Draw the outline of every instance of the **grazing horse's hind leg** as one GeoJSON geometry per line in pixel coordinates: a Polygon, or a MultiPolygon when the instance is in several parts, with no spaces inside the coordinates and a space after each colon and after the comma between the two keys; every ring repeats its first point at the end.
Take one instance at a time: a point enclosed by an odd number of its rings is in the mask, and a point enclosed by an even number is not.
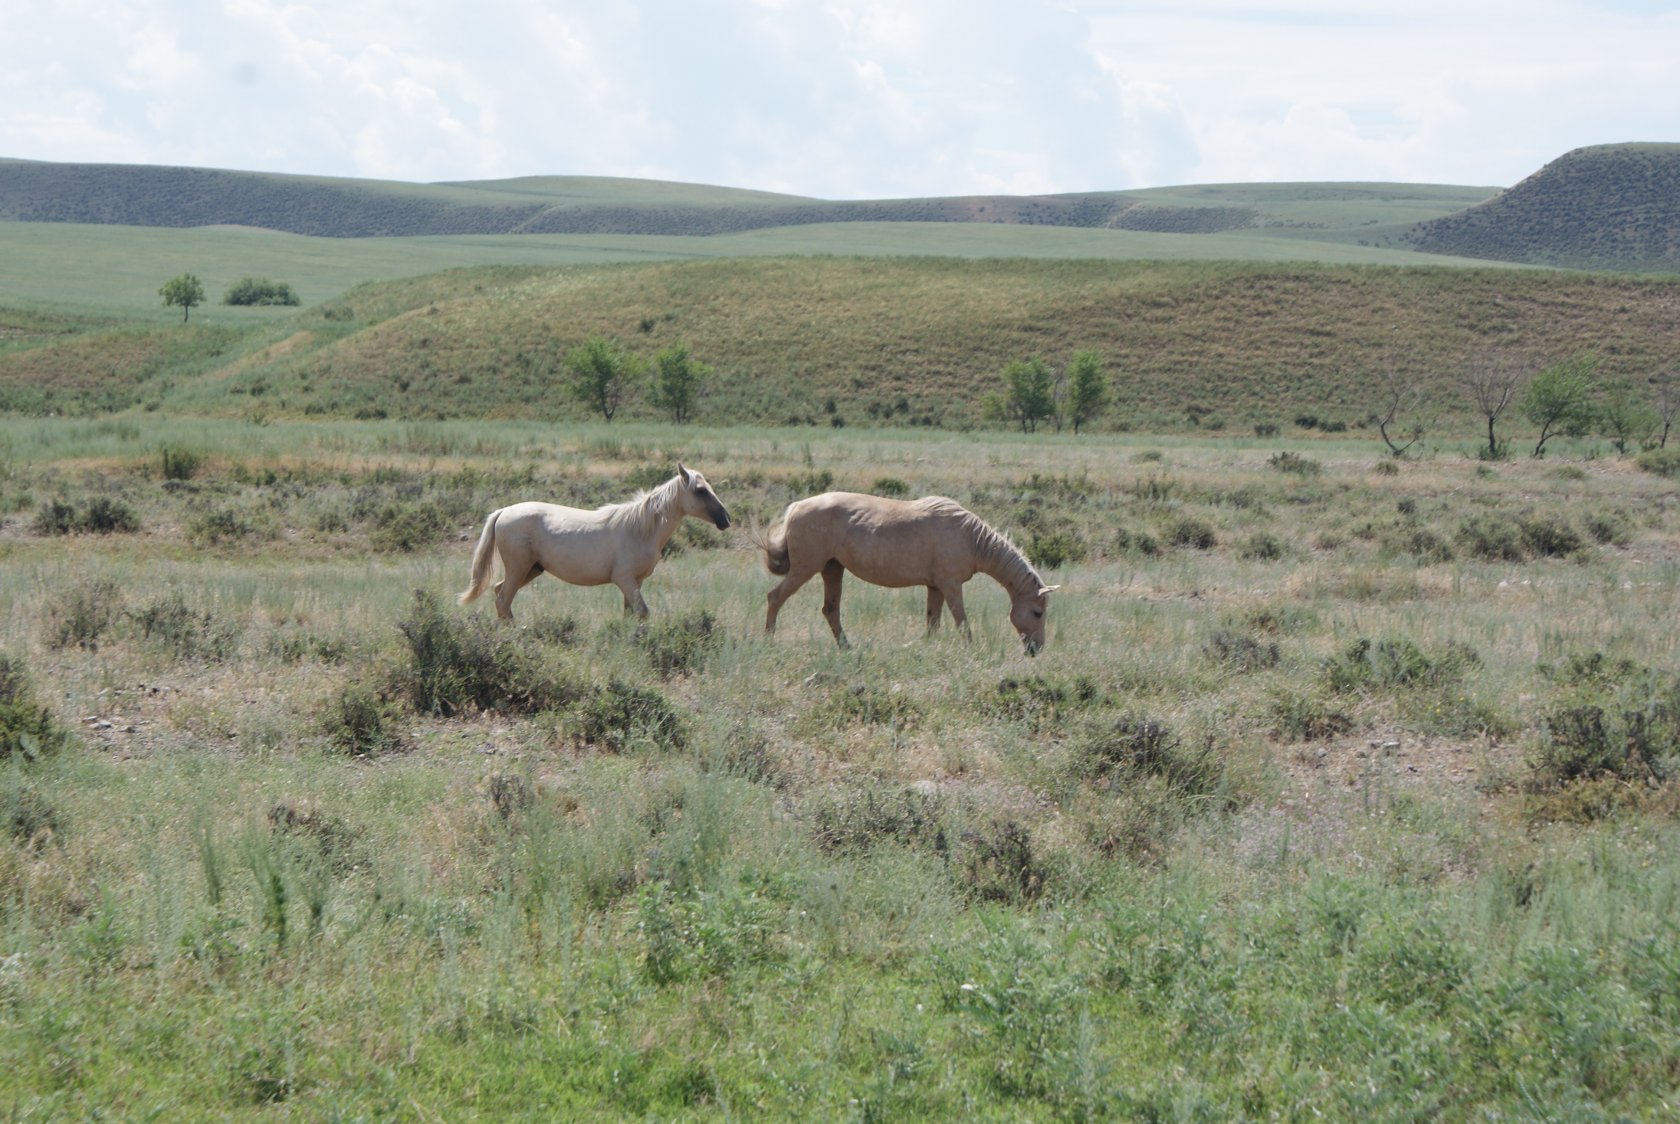
{"type": "Polygon", "coordinates": [[[840,648],[844,649],[849,647],[849,643],[843,631],[840,616],[840,604],[843,577],[845,572],[839,561],[830,559],[821,570],[824,581],[824,597],[822,612],[829,625],[840,648]]]}
{"type": "Polygon", "coordinates": [[[929,585],[927,589],[927,606],[926,613],[927,629],[930,633],[939,630],[945,601],[944,594],[935,586],[929,585]]]}
{"type": "Polygon", "coordinates": [[[774,633],[780,609],[787,599],[812,577],[812,573],[797,574],[789,572],[767,595],[767,612],[765,628],[766,633],[774,633]]]}

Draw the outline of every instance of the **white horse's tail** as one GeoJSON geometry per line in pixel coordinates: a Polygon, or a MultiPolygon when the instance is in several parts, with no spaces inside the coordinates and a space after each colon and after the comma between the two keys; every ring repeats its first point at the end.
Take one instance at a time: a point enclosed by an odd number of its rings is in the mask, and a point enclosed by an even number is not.
{"type": "Polygon", "coordinates": [[[496,509],[487,517],[473,555],[471,567],[471,582],[468,588],[457,596],[458,604],[464,605],[478,597],[485,589],[490,579],[493,562],[493,550],[495,543],[495,527],[502,509],[496,509]]]}

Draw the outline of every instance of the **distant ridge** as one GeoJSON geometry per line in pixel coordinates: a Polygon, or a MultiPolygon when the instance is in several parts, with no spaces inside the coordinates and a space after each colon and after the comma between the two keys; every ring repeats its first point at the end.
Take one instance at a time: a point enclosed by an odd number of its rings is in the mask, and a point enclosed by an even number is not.
{"type": "Polygon", "coordinates": [[[1460,213],[1419,223],[1404,237],[1422,251],[1484,259],[1576,268],[1666,272],[1680,272],[1680,144],[1619,144],[1579,148],[1556,159],[1531,176],[1488,201],[1460,213]]]}
{"type": "MultiPolygon", "coordinates": [[[[57,163],[0,159],[0,221],[105,224],[150,227],[245,226],[305,235],[348,238],[440,235],[603,234],[702,236],[823,223],[870,222],[984,223],[1202,234],[1279,225],[1275,217],[1222,197],[1218,186],[1194,189],[1199,197],[1189,204],[1148,191],[850,201],[830,201],[764,192],[589,177],[538,177],[499,181],[417,184],[161,166],[57,163]]],[[[1394,187],[1383,185],[1334,185],[1337,193],[1393,195],[1394,187]]]]}

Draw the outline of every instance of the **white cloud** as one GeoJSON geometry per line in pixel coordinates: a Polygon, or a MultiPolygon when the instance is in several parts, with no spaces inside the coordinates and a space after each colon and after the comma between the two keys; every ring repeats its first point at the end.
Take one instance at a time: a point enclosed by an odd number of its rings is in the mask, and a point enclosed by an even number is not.
{"type": "Polygon", "coordinates": [[[1633,139],[1680,140],[1673,59],[1680,55],[1680,6],[1647,0],[1387,4],[1350,9],[1342,0],[1221,0],[1144,4],[1123,0],[648,0],[632,4],[499,0],[473,5],[391,0],[60,1],[47,7],[0,0],[0,155],[52,160],[142,162],[417,180],[568,174],[649,176],[844,198],[1094,190],[1200,181],[1366,179],[1508,184],[1576,145],[1633,139]]]}

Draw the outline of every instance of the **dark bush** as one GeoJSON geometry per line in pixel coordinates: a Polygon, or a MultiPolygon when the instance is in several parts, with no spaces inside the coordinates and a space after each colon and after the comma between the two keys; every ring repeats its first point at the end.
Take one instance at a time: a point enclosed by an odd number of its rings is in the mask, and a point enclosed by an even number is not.
{"type": "Polygon", "coordinates": [[[1500,515],[1491,514],[1477,518],[1469,518],[1462,521],[1455,535],[1455,541],[1473,558],[1484,561],[1499,562],[1520,562],[1528,559],[1528,548],[1522,528],[1513,520],[1500,515]]]}
{"type": "Polygon", "coordinates": [[[1637,465],[1643,470],[1665,477],[1672,477],[1680,475],[1680,446],[1646,450],[1637,455],[1635,459],[1637,465]]]}
{"type": "Polygon", "coordinates": [[[854,724],[884,725],[907,730],[917,725],[923,717],[922,708],[909,696],[902,692],[859,683],[835,692],[813,712],[825,727],[854,724]]]}
{"type": "Polygon", "coordinates": [[[1035,725],[1059,720],[1064,712],[1083,710],[1099,703],[1103,697],[1103,691],[1095,681],[1083,675],[1070,682],[1056,681],[1039,676],[1021,678],[1007,677],[999,681],[995,694],[986,704],[987,710],[998,717],[1027,720],[1035,725]]]}
{"type": "Polygon", "coordinates": [[[810,816],[812,839],[824,853],[861,854],[883,843],[930,849],[943,855],[948,849],[943,823],[944,805],[937,796],[906,788],[884,793],[874,786],[826,792],[812,801],[810,816]]]}
{"type": "Polygon", "coordinates": [[[909,497],[910,492],[908,484],[901,479],[890,477],[881,477],[874,481],[871,487],[873,494],[884,497],[901,499],[909,497]]]}
{"type": "Polygon", "coordinates": [[[224,304],[234,306],[298,306],[301,302],[288,283],[245,277],[229,288],[224,297],[224,304]]]}
{"type": "Polygon", "coordinates": [[[138,531],[140,527],[139,517],[129,505],[119,500],[114,500],[107,497],[96,497],[89,501],[78,520],[78,529],[95,534],[130,533],[138,531]]]}
{"type": "Polygon", "coordinates": [[[394,673],[395,694],[405,696],[419,713],[448,716],[475,710],[531,713],[562,708],[585,696],[587,690],[578,677],[557,660],[554,649],[514,630],[497,628],[480,617],[462,617],[444,613],[434,594],[417,590],[411,613],[397,624],[408,646],[408,662],[394,673]]]}
{"type": "Polygon", "coordinates": [[[401,708],[381,690],[360,682],[351,682],[331,697],[318,715],[318,725],[332,747],[351,756],[369,757],[406,749],[410,744],[408,737],[400,728],[401,708]]]}
{"type": "Polygon", "coordinates": [[[1524,544],[1533,555],[1541,557],[1557,557],[1573,555],[1583,551],[1586,545],[1580,533],[1560,517],[1552,516],[1530,516],[1518,521],[1524,544]]]}
{"type": "Polygon", "coordinates": [[[1283,558],[1287,550],[1282,540],[1268,532],[1255,532],[1248,537],[1239,549],[1239,557],[1245,560],[1258,561],[1275,561],[1283,558]]]}
{"type": "Polygon", "coordinates": [[[1080,730],[1071,741],[1071,749],[1084,762],[1087,779],[1125,785],[1128,777],[1156,775],[1173,791],[1188,796],[1207,796],[1219,790],[1225,771],[1210,739],[1188,746],[1179,735],[1167,725],[1144,715],[1126,714],[1112,720],[1093,723],[1080,730]]]}
{"type": "Polygon", "coordinates": [[[1187,547],[1200,550],[1208,550],[1216,545],[1216,536],[1213,528],[1204,521],[1188,516],[1184,516],[1175,521],[1168,529],[1168,538],[1172,545],[1179,547],[1187,547]]]}
{"type": "Polygon", "coordinates": [[[717,630],[716,618],[707,610],[695,610],[674,618],[639,625],[634,634],[635,644],[645,652],[653,669],[664,677],[691,672],[700,669],[718,647],[721,637],[717,630]]]}
{"type": "Polygon", "coordinates": [[[1029,831],[1013,820],[1006,820],[982,829],[965,831],[960,838],[961,861],[957,868],[960,884],[965,893],[978,900],[1017,903],[1033,901],[1041,896],[1045,888],[1047,872],[1034,856],[1029,831]]]}

